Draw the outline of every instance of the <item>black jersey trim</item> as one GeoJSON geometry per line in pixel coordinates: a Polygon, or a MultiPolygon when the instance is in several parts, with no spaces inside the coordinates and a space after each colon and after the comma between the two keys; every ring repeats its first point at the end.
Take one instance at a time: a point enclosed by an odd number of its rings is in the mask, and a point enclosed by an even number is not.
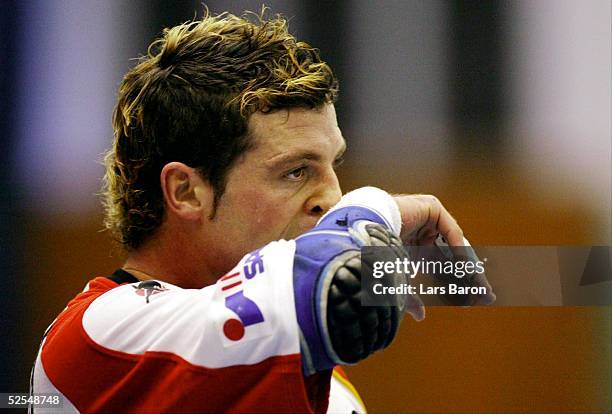
{"type": "Polygon", "coordinates": [[[106,277],[109,279],[113,281],[118,284],[131,283],[136,283],[140,281],[139,279],[138,279],[130,273],[122,269],[118,269],[111,275],[106,277]]]}

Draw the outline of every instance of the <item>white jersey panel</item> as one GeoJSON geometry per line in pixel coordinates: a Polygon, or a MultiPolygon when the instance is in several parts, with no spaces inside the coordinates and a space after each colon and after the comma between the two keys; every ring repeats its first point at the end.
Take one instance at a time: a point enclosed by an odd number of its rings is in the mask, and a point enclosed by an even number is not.
{"type": "Polygon", "coordinates": [[[212,368],[217,368],[243,364],[255,364],[273,356],[299,354],[299,338],[293,291],[293,259],[296,242],[283,240],[271,243],[263,248],[244,257],[235,268],[213,285],[200,289],[184,289],[160,281],[158,285],[139,289],[140,282],[115,288],[97,298],[86,311],[83,318],[84,330],[94,342],[105,348],[126,353],[139,355],[148,351],[173,353],[195,365],[212,368]]]}

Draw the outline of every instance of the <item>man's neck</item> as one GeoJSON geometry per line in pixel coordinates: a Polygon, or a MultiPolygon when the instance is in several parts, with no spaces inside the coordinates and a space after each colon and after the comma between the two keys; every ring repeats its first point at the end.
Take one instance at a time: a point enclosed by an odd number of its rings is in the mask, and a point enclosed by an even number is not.
{"type": "Polygon", "coordinates": [[[195,257],[190,251],[189,247],[181,245],[180,240],[176,240],[172,243],[165,243],[157,238],[153,238],[140,248],[129,253],[126,261],[122,268],[140,280],[160,280],[184,288],[201,288],[215,283],[217,278],[210,272],[202,255],[195,257]]]}

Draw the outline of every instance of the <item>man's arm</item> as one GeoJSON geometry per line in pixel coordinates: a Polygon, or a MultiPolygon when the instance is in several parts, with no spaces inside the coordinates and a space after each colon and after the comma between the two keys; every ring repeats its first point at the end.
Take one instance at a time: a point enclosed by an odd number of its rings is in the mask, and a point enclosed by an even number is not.
{"type": "MultiPolygon", "coordinates": [[[[150,297],[150,304],[137,294],[136,286],[129,285],[117,288],[93,302],[83,317],[83,326],[94,341],[112,349],[132,354],[141,354],[147,351],[174,352],[194,364],[210,367],[259,362],[271,356],[302,352],[308,373],[342,363],[353,363],[390,344],[397,331],[404,310],[418,320],[424,318],[424,308],[417,296],[403,296],[394,308],[361,307],[359,298],[361,275],[359,248],[369,245],[391,246],[399,257],[406,255],[397,236],[406,233],[403,229],[429,228],[434,220],[439,224],[455,222],[450,215],[436,219],[435,215],[425,214],[427,203],[411,203],[393,198],[382,190],[367,187],[349,193],[329,212],[323,217],[315,228],[293,241],[274,242],[247,255],[214,285],[200,290],[184,289],[161,283],[166,289],[150,297]],[[406,210],[415,211],[412,220],[406,210]],[[302,335],[301,339],[295,330],[296,324],[302,335]],[[342,343],[354,345],[341,347],[342,343]]],[[[386,278],[391,283],[403,283],[405,278],[386,278]]]]}

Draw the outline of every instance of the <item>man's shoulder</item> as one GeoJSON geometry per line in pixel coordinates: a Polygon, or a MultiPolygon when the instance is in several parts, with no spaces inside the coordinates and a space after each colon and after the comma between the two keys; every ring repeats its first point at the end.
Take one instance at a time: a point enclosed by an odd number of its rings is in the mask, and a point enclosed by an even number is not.
{"type": "Polygon", "coordinates": [[[75,295],[68,303],[66,307],[62,312],[63,313],[71,309],[75,306],[90,303],[97,297],[121,285],[114,281],[109,277],[105,276],[97,276],[87,282],[83,290],[75,295]]]}

